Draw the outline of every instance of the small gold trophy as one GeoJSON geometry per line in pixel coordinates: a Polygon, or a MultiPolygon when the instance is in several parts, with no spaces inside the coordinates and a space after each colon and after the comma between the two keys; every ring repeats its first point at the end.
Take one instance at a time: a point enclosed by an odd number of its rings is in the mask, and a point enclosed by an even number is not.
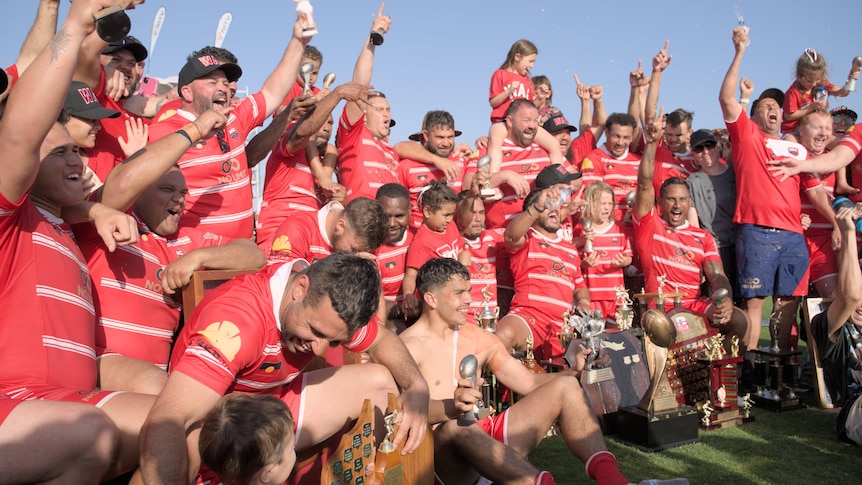
{"type": "Polygon", "coordinates": [[[491,310],[490,305],[491,298],[490,285],[486,285],[481,291],[483,298],[483,305],[481,313],[480,311],[474,309],[474,316],[480,328],[484,329],[492,333],[496,333],[496,324],[499,314],[499,307],[495,308],[494,311],[491,310]]]}
{"type": "Polygon", "coordinates": [[[558,334],[558,337],[565,352],[568,348],[570,343],[573,338],[574,334],[573,328],[570,323],[571,314],[567,311],[563,313],[563,323],[558,334]]]}
{"type": "Polygon", "coordinates": [[[566,324],[578,334],[578,338],[583,339],[586,344],[591,350],[586,359],[585,375],[587,384],[592,384],[613,379],[614,375],[611,367],[599,368],[594,368],[593,365],[595,360],[598,356],[603,341],[602,337],[605,327],[605,321],[600,311],[591,312],[581,309],[576,309],[574,313],[567,313],[566,324]]]}
{"type": "Polygon", "coordinates": [[[632,301],[625,286],[615,287],[616,296],[616,300],[618,307],[615,314],[615,319],[618,325],[621,330],[627,330],[631,328],[634,314],[632,307],[632,301]]]}

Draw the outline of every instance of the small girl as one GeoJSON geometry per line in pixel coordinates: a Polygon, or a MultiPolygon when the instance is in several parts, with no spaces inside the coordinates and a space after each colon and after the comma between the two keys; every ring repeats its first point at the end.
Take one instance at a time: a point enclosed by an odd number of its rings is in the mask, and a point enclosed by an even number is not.
{"type": "Polygon", "coordinates": [[[221,478],[226,485],[281,484],[288,479],[296,461],[294,428],[295,424],[290,410],[286,404],[275,396],[267,395],[249,395],[236,393],[225,396],[203,422],[199,438],[199,447],[202,463],[221,478]]]}
{"type": "Polygon", "coordinates": [[[558,114],[562,115],[561,111],[556,107],[552,105],[553,89],[550,81],[548,77],[544,75],[532,76],[531,80],[534,86],[535,94],[534,102],[539,111],[539,125],[541,126],[551,117],[558,114]]]}
{"type": "MultiPolygon", "coordinates": [[[[811,112],[818,110],[828,110],[828,101],[816,101],[816,91],[822,86],[826,91],[828,95],[839,97],[847,96],[850,92],[831,83],[826,79],[827,65],[824,57],[813,49],[808,47],[796,62],[796,79],[786,92],[783,107],[783,121],[781,127],[781,134],[796,132],[799,119],[811,112]]],[[[860,73],[854,68],[850,72],[851,77],[858,79],[860,73]]]]}
{"type": "Polygon", "coordinates": [[[623,226],[612,218],[615,206],[613,188],[605,182],[595,182],[586,187],[585,196],[586,203],[581,223],[576,226],[574,241],[580,252],[585,276],[590,291],[591,309],[600,310],[605,317],[613,319],[616,311],[616,295],[615,288],[624,285],[623,269],[632,262],[632,252],[629,238],[623,226]],[[584,229],[584,221],[590,221],[591,225],[589,229],[584,229]]]}
{"type": "Polygon", "coordinates": [[[414,295],[416,278],[419,268],[430,259],[444,257],[458,260],[467,268],[471,267],[470,253],[461,237],[457,225],[452,222],[456,210],[458,199],[453,190],[443,181],[432,181],[420,191],[417,202],[423,214],[423,220],[406,255],[406,268],[402,288],[403,299],[402,306],[405,317],[418,316],[418,301],[414,295]]]}
{"type": "MultiPolygon", "coordinates": [[[[535,89],[529,73],[537,57],[538,51],[533,43],[525,39],[520,39],[512,45],[502,66],[493,73],[490,86],[489,101],[492,108],[487,152],[491,157],[490,172],[495,173],[500,171],[502,160],[502,145],[507,133],[505,122],[506,113],[512,101],[516,99],[526,99],[532,101],[536,99],[535,89]]],[[[549,153],[552,163],[564,163],[558,142],[553,136],[543,129],[540,122],[534,140],[549,153]]]]}

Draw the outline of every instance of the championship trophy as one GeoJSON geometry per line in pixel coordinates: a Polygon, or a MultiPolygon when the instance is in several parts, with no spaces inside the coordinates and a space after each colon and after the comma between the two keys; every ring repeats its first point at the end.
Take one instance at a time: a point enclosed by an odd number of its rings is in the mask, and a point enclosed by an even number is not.
{"type": "Polygon", "coordinates": [[[634,314],[632,307],[632,301],[625,286],[614,287],[616,294],[616,300],[618,307],[615,314],[615,318],[620,330],[627,330],[631,328],[633,320],[634,314]]]}
{"type": "Polygon", "coordinates": [[[334,82],[336,78],[336,74],[334,72],[330,72],[325,75],[323,79],[323,88],[324,90],[329,89],[334,82]]]}
{"type": "MultiPolygon", "coordinates": [[[[586,366],[582,375],[582,379],[587,384],[592,384],[613,379],[614,375],[611,367],[595,368],[593,366],[601,348],[603,340],[602,336],[605,326],[605,321],[600,311],[594,313],[581,309],[576,309],[574,313],[565,312],[564,320],[570,328],[576,332],[579,339],[582,339],[591,351],[586,357],[586,366]]],[[[561,331],[561,342],[567,350],[566,355],[569,360],[568,343],[562,342],[563,334],[561,331]]],[[[569,361],[570,368],[575,362],[569,361]]]]}
{"type": "Polygon", "coordinates": [[[645,310],[641,316],[641,326],[643,330],[644,350],[650,377],[650,384],[637,406],[628,406],[620,409],[617,416],[617,430],[620,440],[645,451],[656,451],[698,441],[698,413],[696,408],[681,403],[671,379],[675,373],[672,367],[673,360],[669,358],[669,347],[676,345],[678,334],[677,326],[664,311],[664,303],[667,298],[673,298],[675,303],[680,301],[682,292],[664,293],[666,278],[659,277],[659,293],[643,293],[635,295],[641,303],[641,308],[647,308],[647,302],[655,302],[657,307],[645,310]]]}
{"type": "MultiPolygon", "coordinates": [[[[583,248],[583,253],[590,253],[594,252],[593,240],[585,238],[585,242],[583,248]]],[[[592,223],[590,219],[583,219],[582,223],[584,231],[589,231],[592,227],[592,223]]]]}
{"type": "Polygon", "coordinates": [[[486,285],[481,291],[483,298],[483,302],[482,311],[480,312],[474,308],[474,316],[480,328],[484,329],[492,333],[496,333],[496,322],[499,315],[499,308],[495,308],[493,312],[490,307],[491,296],[490,289],[490,285],[486,285]]]}
{"type": "Polygon", "coordinates": [[[784,348],[780,343],[781,299],[777,297],[774,302],[773,309],[769,322],[771,343],[769,347],[764,347],[750,350],[757,356],[754,366],[755,372],[755,380],[758,390],[751,398],[754,404],[758,407],[778,412],[803,408],[804,406],[793,389],[798,386],[798,374],[799,364],[797,356],[801,354],[799,350],[791,348],[784,348]]]}
{"type": "Polygon", "coordinates": [[[302,37],[312,37],[318,33],[312,14],[314,9],[308,0],[293,0],[296,4],[296,13],[304,16],[302,37]]]}
{"type": "Polygon", "coordinates": [[[491,187],[490,174],[491,157],[487,155],[480,158],[477,162],[477,169],[485,173],[488,177],[485,181],[479,195],[483,198],[494,198],[497,194],[495,189],[491,187]]]}
{"type": "MultiPolygon", "coordinates": [[[[462,379],[470,379],[475,387],[477,378],[478,366],[478,360],[474,354],[469,354],[463,358],[459,366],[459,373],[462,379]]],[[[487,417],[491,414],[481,398],[472,408],[474,409],[465,413],[457,419],[463,423],[470,423],[487,417]]]]}
{"type": "Polygon", "coordinates": [[[309,95],[312,91],[311,80],[311,76],[314,69],[314,65],[310,62],[306,62],[300,65],[299,74],[303,82],[304,86],[302,91],[302,95],[309,95]]]}
{"type": "Polygon", "coordinates": [[[844,90],[851,92],[855,91],[856,87],[856,79],[853,78],[853,74],[859,72],[862,68],[862,56],[856,56],[853,60],[851,71],[846,82],[843,87],[844,90]]]}
{"type": "MultiPolygon", "coordinates": [[[[706,349],[702,351],[698,359],[698,363],[702,368],[707,370],[709,383],[707,400],[698,404],[702,412],[701,429],[711,430],[737,426],[753,420],[738,404],[738,365],[744,359],[739,354],[739,339],[736,335],[731,338],[731,349],[729,354],[725,352],[724,336],[720,334],[715,334],[705,341],[706,349]]],[[[716,294],[712,300],[716,300],[716,294]]]]}

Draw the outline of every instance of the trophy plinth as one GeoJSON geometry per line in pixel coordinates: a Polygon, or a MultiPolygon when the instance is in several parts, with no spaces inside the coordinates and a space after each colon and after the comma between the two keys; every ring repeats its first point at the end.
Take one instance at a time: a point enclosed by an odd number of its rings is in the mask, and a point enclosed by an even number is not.
{"type": "Polygon", "coordinates": [[[777,412],[800,409],[805,407],[793,390],[798,386],[798,375],[799,365],[798,356],[802,352],[797,350],[780,351],[776,352],[771,348],[764,348],[750,350],[756,355],[755,368],[755,383],[758,389],[751,397],[753,404],[757,407],[777,412]]]}
{"type": "Polygon", "coordinates": [[[495,189],[491,187],[490,182],[485,182],[485,183],[480,191],[480,196],[485,199],[488,199],[496,197],[497,193],[495,189]]]}
{"type": "Polygon", "coordinates": [[[712,430],[738,426],[753,420],[747,413],[746,409],[741,409],[738,404],[738,364],[743,361],[743,356],[735,356],[723,354],[717,358],[698,358],[698,363],[708,371],[709,386],[708,395],[709,400],[701,406],[702,416],[701,430],[712,430]],[[709,408],[707,413],[707,403],[709,408]]]}

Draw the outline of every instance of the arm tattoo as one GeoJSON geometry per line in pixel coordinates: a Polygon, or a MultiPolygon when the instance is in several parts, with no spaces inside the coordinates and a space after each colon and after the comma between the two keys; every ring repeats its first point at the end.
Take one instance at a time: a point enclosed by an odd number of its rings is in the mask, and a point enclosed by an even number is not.
{"type": "Polygon", "coordinates": [[[49,45],[51,52],[51,56],[50,63],[52,64],[58,60],[61,54],[65,52],[70,47],[70,37],[63,27],[54,36],[49,45]]]}

